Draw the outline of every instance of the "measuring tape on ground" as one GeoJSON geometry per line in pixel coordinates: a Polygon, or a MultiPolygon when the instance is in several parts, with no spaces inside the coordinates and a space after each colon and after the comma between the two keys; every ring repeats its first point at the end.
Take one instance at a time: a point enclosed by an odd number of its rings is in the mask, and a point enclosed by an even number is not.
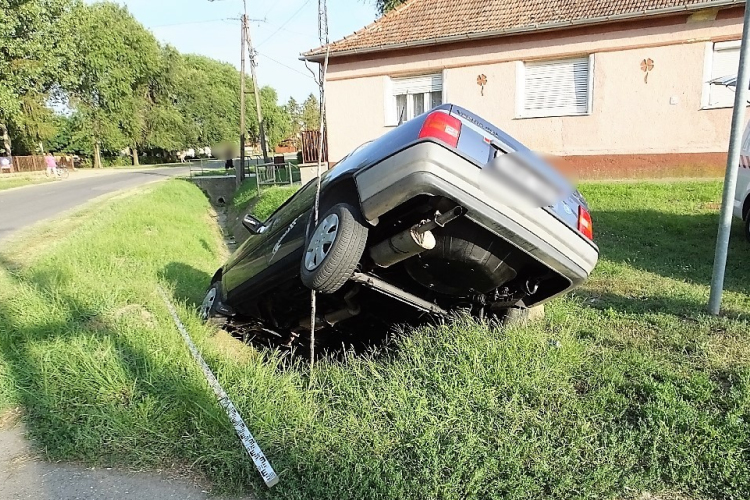
{"type": "Polygon", "coordinates": [[[279,482],[279,478],[275,472],[247,427],[238,411],[221,386],[213,373],[192,341],[176,310],[163,289],[159,286],[158,291],[165,303],[178,329],[194,358],[202,370],[209,385],[214,392],[220,404],[224,409],[233,425],[236,432],[245,449],[252,459],[256,467],[267,486],[271,487],[279,482]]]}

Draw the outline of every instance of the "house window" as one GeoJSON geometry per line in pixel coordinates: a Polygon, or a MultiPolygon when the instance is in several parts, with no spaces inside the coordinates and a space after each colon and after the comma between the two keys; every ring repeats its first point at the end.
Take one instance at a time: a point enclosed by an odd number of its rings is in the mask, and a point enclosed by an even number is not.
{"type": "Polygon", "coordinates": [[[543,117],[577,115],[585,115],[591,112],[593,77],[592,65],[594,56],[539,62],[518,62],[517,93],[517,116],[522,118],[529,117],[543,117]]]}
{"type": "Polygon", "coordinates": [[[715,78],[727,76],[735,76],[738,72],[740,41],[731,41],[729,42],[722,42],[712,43],[708,45],[706,53],[706,63],[704,81],[703,100],[702,104],[704,108],[711,108],[732,107],[734,103],[734,91],[722,85],[710,85],[708,82],[715,78]]]}
{"type": "Polygon", "coordinates": [[[436,107],[443,103],[443,79],[441,74],[435,74],[415,77],[403,78],[390,78],[386,98],[387,108],[386,113],[388,125],[399,125],[436,107]]]}

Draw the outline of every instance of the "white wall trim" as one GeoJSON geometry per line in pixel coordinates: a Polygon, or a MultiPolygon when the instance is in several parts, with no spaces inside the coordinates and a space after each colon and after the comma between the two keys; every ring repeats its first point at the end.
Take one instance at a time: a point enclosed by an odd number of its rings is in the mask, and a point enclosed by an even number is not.
{"type": "Polygon", "coordinates": [[[519,118],[523,117],[525,93],[525,67],[523,61],[516,61],[515,68],[516,75],[515,92],[515,118],[519,118]]]}
{"type": "Polygon", "coordinates": [[[701,109],[709,109],[710,95],[710,84],[708,83],[711,78],[713,59],[713,52],[714,42],[706,42],[704,45],[704,56],[703,75],[702,86],[701,105],[701,109]]]}

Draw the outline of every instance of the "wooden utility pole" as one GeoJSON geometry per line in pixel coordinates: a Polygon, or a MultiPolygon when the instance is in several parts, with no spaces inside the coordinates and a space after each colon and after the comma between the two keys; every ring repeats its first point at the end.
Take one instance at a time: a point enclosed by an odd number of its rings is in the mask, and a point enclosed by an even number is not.
{"type": "Polygon", "coordinates": [[[265,129],[262,112],[256,69],[257,64],[255,59],[256,53],[253,47],[250,31],[248,25],[246,38],[249,46],[251,73],[255,97],[257,118],[259,125],[259,132],[261,147],[264,159],[264,163],[269,163],[270,161],[266,142],[265,129]]]}
{"type": "Polygon", "coordinates": [[[245,108],[245,93],[246,95],[245,87],[246,71],[245,67],[246,59],[246,37],[248,32],[247,27],[247,16],[246,11],[242,14],[241,53],[241,71],[240,94],[240,165],[236,172],[236,178],[238,186],[244,181],[245,175],[245,159],[246,127],[245,108]]]}

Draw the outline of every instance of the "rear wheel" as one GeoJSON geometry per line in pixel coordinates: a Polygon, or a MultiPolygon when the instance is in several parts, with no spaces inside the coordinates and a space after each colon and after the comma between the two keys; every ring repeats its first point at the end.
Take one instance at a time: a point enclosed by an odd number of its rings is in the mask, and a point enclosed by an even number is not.
{"type": "Polygon", "coordinates": [[[750,242],[750,213],[748,213],[745,219],[744,223],[745,231],[745,235],[748,242],[750,242]]]}
{"type": "Polygon", "coordinates": [[[308,242],[301,264],[300,270],[301,280],[307,287],[322,293],[330,294],[340,289],[353,274],[365,248],[368,232],[357,209],[346,203],[341,203],[334,206],[322,215],[308,242]]]}

